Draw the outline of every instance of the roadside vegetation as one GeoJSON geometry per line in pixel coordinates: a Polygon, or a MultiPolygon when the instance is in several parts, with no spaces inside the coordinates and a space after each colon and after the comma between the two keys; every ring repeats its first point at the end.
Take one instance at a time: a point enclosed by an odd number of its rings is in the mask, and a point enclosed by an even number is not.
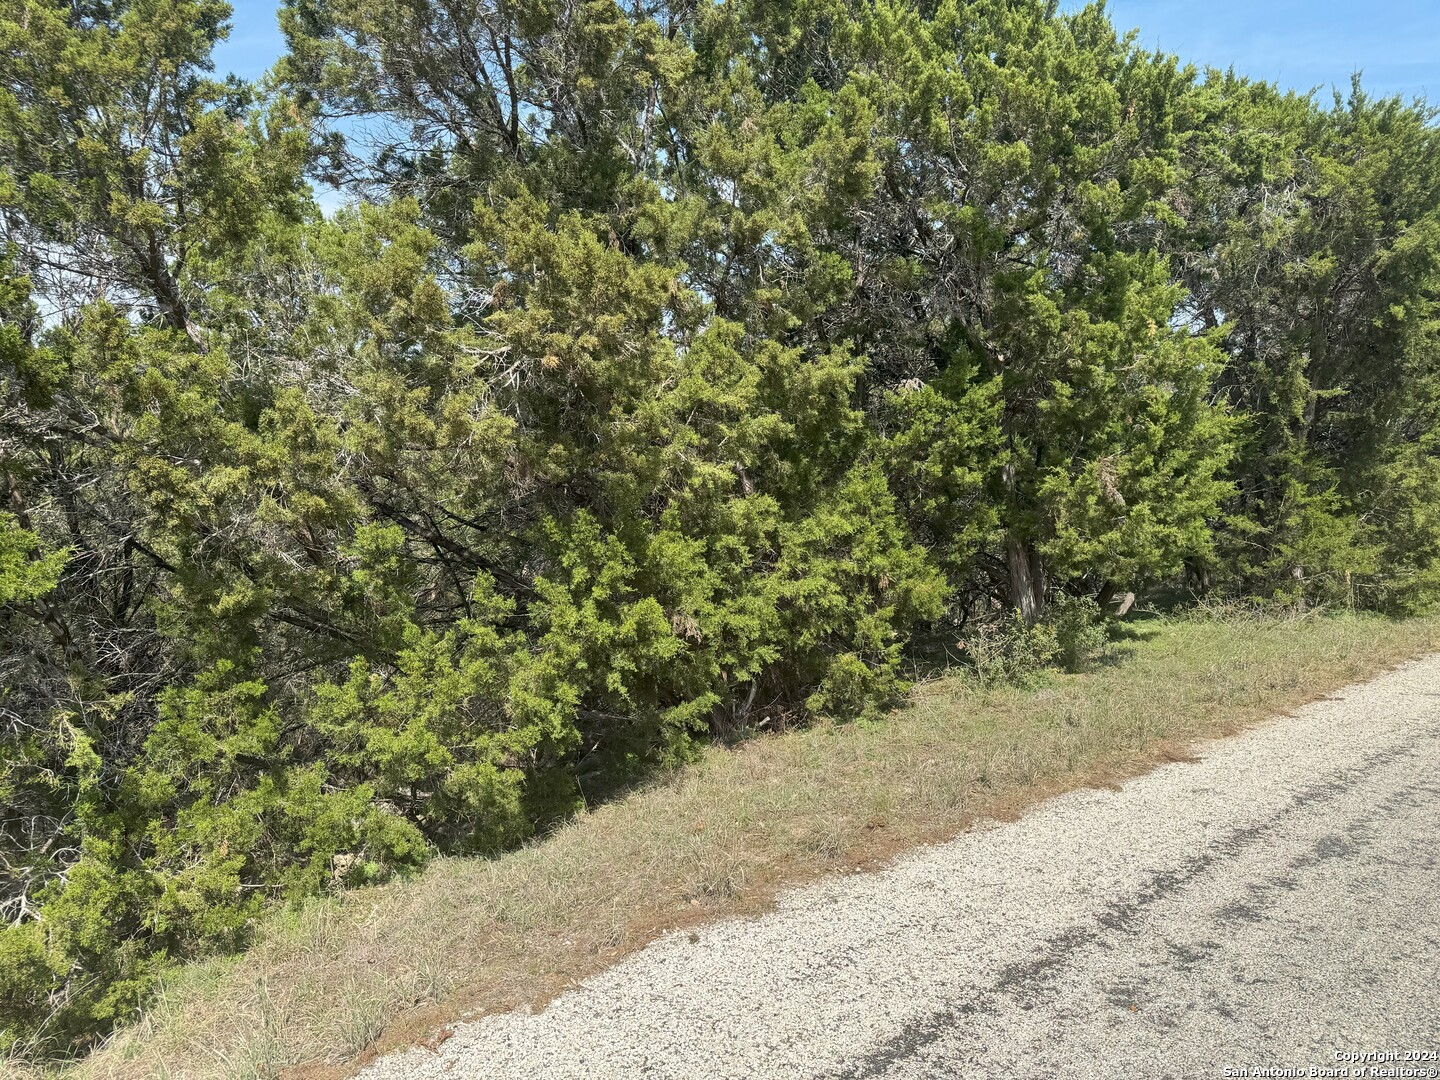
{"type": "Polygon", "coordinates": [[[560,827],[546,837],[495,859],[439,858],[417,876],[270,914],[243,958],[194,964],[167,974],[145,1019],[63,1076],[66,1080],[136,1080],[174,1076],[205,1078],[339,1077],[359,1054],[436,1039],[450,1021],[479,1012],[535,1005],[667,931],[684,931],[715,918],[763,911],[782,887],[876,865],[913,846],[946,839],[978,821],[1017,814],[1036,801],[1074,787],[1113,784],[1157,764],[1188,760],[1206,739],[1230,733],[1440,646],[1440,619],[1390,621],[1373,617],[1285,617],[1236,612],[1128,623],[1085,674],[1044,673],[1024,685],[986,685],[967,672],[922,683],[912,705],[874,722],[819,724],[706,750],[694,761],[560,827]]]}
{"type": "MultiPolygon", "coordinates": [[[[210,56],[231,15],[222,0],[0,0],[0,1052],[34,1061],[79,1055],[150,1002],[165,1016],[175,964],[243,951],[261,965],[281,932],[472,872],[492,891],[465,910],[505,957],[528,957],[500,914],[539,904],[536,926],[572,927],[541,887],[550,857],[652,867],[652,897],[732,905],[809,866],[945,833],[985,800],[966,794],[1082,770],[1181,730],[1230,679],[1219,659],[1274,655],[1276,685],[1243,683],[1213,722],[1296,697],[1418,648],[1424,622],[1215,623],[1166,629],[1132,664],[1025,691],[1052,667],[1083,669],[1132,598],[1419,615],[1440,600],[1440,137],[1430,106],[1349,90],[1325,101],[1143,51],[1097,5],[1063,14],[1048,0],[525,0],[284,0],[286,54],[263,84],[216,78],[210,56]],[[1191,705],[1166,718],[1114,688],[1190,634],[1191,705]],[[808,771],[824,750],[868,756],[789,818],[785,754],[808,771]],[[684,840],[603,835],[640,808],[685,792],[684,840]],[[901,722],[885,722],[915,679],[948,656],[972,672],[901,722]],[[700,793],[715,775],[743,790],[706,817],[700,793]],[[715,749],[764,730],[733,759],[715,749]],[[970,750],[940,736],[974,730],[970,750]]],[[[366,1046],[396,1003],[358,973],[337,981],[347,1020],[316,1000],[260,1034],[329,1056],[366,1046]]],[[[603,918],[585,894],[569,898],[600,926],[629,927],[654,904],[621,887],[603,918]]],[[[459,994],[442,963],[414,997],[459,994]]],[[[600,949],[621,949],[652,932],[635,923],[600,949]]]]}

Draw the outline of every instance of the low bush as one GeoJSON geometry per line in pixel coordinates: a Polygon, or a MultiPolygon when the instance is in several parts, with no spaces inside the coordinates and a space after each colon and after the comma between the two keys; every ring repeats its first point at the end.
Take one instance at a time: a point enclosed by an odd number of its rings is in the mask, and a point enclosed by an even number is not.
{"type": "Polygon", "coordinates": [[[980,626],[962,642],[963,652],[970,662],[975,675],[984,686],[1008,684],[1026,686],[1038,679],[1059,653],[1060,647],[1054,627],[1047,623],[1027,624],[1018,611],[1013,611],[1000,622],[980,626]]]}
{"type": "Polygon", "coordinates": [[[1075,673],[1088,670],[1104,652],[1108,637],[1103,613],[1096,601],[1087,596],[1062,595],[1055,599],[1051,607],[1048,620],[1055,636],[1057,661],[1066,672],[1075,673]]]}

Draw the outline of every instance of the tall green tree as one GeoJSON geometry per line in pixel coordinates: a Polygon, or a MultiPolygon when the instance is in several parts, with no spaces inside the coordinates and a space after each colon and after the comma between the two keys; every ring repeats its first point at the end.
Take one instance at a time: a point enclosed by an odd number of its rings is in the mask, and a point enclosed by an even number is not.
{"type": "Polygon", "coordinates": [[[959,589],[1041,617],[1052,587],[1107,595],[1116,585],[1143,586],[1210,550],[1209,524],[1227,490],[1217,473],[1227,459],[1232,422],[1208,393],[1223,363],[1212,339],[1180,318],[1184,298],[1155,242],[1175,212],[1167,198],[1180,177],[1176,119],[1194,74],[1168,58],[1147,56],[1116,34],[1099,6],[1060,16],[1054,4],[978,2],[919,10],[907,4],[757,6],[703,41],[699,64],[715,88],[692,139],[706,181],[694,188],[710,221],[732,222],[691,266],[717,301],[747,314],[758,333],[844,341],[866,358],[870,407],[897,447],[926,442],[933,450],[924,469],[908,457],[894,469],[914,527],[943,548],[959,589]]]}
{"type": "Polygon", "coordinates": [[[1311,99],[1213,72],[1196,92],[1186,140],[1186,179],[1179,195],[1186,225],[1172,242],[1196,319],[1219,330],[1230,359],[1222,390],[1246,416],[1244,443],[1233,473],[1238,484],[1220,572],[1249,590],[1303,601],[1334,600],[1400,607],[1425,603],[1433,590],[1434,547],[1429,511],[1433,455],[1434,348],[1436,145],[1429,107],[1369,97],[1358,86],[1323,110],[1311,99]]]}

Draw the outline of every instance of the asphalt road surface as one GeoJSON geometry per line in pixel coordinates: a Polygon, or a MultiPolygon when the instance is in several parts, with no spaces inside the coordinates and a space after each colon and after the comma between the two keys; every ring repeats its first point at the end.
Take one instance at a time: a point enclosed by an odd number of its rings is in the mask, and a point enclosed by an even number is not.
{"type": "Polygon", "coordinates": [[[1247,1075],[1440,1076],[1440,779],[1440,657],[1430,657],[1202,751],[1201,761],[1164,766],[1113,791],[1082,791],[1053,800],[1014,823],[992,826],[905,858],[882,872],[839,877],[792,892],[770,916],[670,935],[536,1013],[487,1017],[462,1026],[438,1048],[382,1058],[362,1074],[368,1080],[619,1080],[1020,1078],[1205,1078],[1247,1075]]]}

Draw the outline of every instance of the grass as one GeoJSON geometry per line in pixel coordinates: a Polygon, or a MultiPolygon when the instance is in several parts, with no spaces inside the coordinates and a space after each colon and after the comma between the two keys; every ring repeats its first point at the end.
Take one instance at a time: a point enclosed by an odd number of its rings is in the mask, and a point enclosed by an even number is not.
{"type": "Polygon", "coordinates": [[[1131,625],[1107,663],[1089,675],[1054,675],[1036,689],[987,688],[953,675],[919,687],[911,704],[879,724],[821,725],[706,751],[698,761],[571,822],[541,841],[494,860],[441,858],[416,877],[275,913],[252,948],[239,958],[193,963],[171,975],[147,1015],[65,1074],[71,1080],[155,1077],[343,1077],[359,1056],[419,1041],[449,1020],[485,1011],[537,1004],[673,928],[763,910],[785,886],[878,863],[910,847],[951,837],[979,818],[1012,816],[1040,799],[1076,786],[1113,783],[1184,752],[1195,741],[1224,735],[1440,647],[1440,620],[1311,619],[1154,620],[1131,625]]]}

